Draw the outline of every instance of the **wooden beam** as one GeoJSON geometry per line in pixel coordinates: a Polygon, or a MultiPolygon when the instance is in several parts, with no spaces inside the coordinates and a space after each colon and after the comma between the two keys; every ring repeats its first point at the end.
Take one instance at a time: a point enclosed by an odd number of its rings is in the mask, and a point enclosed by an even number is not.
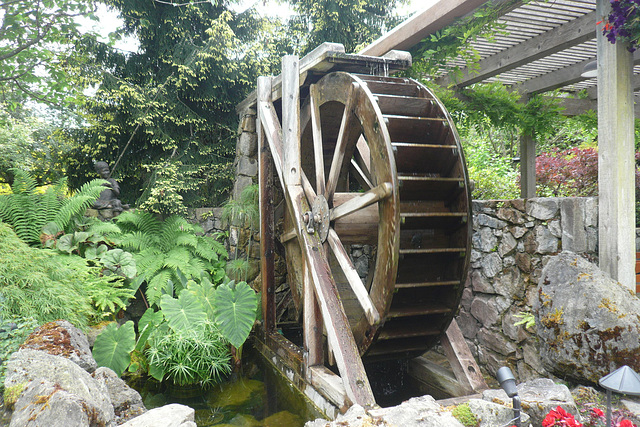
{"type": "MultiPolygon", "coordinates": [[[[275,310],[275,267],[273,205],[272,194],[273,183],[272,160],[268,144],[258,112],[256,127],[258,136],[259,178],[260,231],[260,239],[262,294],[261,300],[263,317],[264,333],[269,334],[274,330],[276,321],[275,310]]],[[[258,92],[262,94],[263,99],[271,94],[271,77],[259,77],[258,82],[258,92]]]]}
{"type": "Polygon", "coordinates": [[[300,134],[300,82],[299,58],[295,55],[285,55],[282,60],[282,114],[283,148],[284,159],[283,166],[283,174],[285,185],[301,185],[301,157],[300,134]]]}
{"type": "Polygon", "coordinates": [[[458,19],[466,15],[487,2],[487,0],[448,0],[446,1],[440,1],[422,12],[416,14],[370,44],[357,53],[362,55],[381,56],[392,50],[409,50],[427,36],[445,27],[450,25],[458,19]]]}
{"type": "MultiPolygon", "coordinates": [[[[588,63],[593,62],[597,58],[591,58],[575,64],[541,76],[527,80],[524,82],[513,86],[514,89],[524,94],[532,94],[545,92],[589,79],[581,76],[581,74],[588,63]]],[[[640,50],[636,50],[633,56],[633,61],[635,65],[640,64],[640,50]]],[[[594,99],[596,93],[590,93],[594,99]]]]}
{"type": "MultiPolygon", "coordinates": [[[[628,44],[620,43],[612,44],[598,31],[598,137],[599,153],[598,157],[599,217],[598,223],[599,237],[599,267],[635,294],[635,291],[635,209],[635,175],[633,101],[632,80],[633,70],[631,53],[627,50],[628,44]]],[[[603,18],[609,14],[611,7],[609,0],[597,0],[597,15],[603,18]]]]}
{"type": "Polygon", "coordinates": [[[464,68],[462,77],[456,79],[447,75],[435,80],[438,84],[445,87],[453,84],[459,87],[464,87],[473,84],[565,49],[572,46],[585,42],[594,38],[596,33],[595,18],[595,12],[591,12],[532,38],[524,41],[510,48],[506,49],[479,61],[477,65],[479,70],[470,71],[464,68]]]}
{"type": "Polygon", "coordinates": [[[521,181],[520,185],[521,189],[520,197],[525,199],[530,198],[534,198],[536,194],[536,145],[535,140],[532,135],[521,134],[520,139],[520,163],[521,181]]]}
{"type": "Polygon", "coordinates": [[[480,369],[472,355],[461,331],[455,319],[453,319],[444,336],[441,337],[441,343],[444,352],[448,359],[454,374],[459,383],[466,389],[467,393],[475,393],[489,388],[484,379],[480,369]]]}

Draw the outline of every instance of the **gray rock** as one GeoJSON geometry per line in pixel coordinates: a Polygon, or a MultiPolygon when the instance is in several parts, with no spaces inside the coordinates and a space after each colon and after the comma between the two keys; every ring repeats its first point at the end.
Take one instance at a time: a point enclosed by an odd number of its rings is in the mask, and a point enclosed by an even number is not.
{"type": "Polygon", "coordinates": [[[522,237],[528,231],[527,228],[518,226],[516,226],[509,229],[514,238],[518,239],[522,237]]]}
{"type": "Polygon", "coordinates": [[[485,278],[480,271],[474,270],[471,274],[471,284],[474,292],[478,292],[490,294],[496,292],[491,285],[490,281],[485,278]]]}
{"type": "Polygon", "coordinates": [[[500,229],[506,226],[505,222],[488,215],[484,214],[478,214],[475,218],[476,223],[480,226],[485,227],[489,227],[495,229],[500,229]]]}
{"type": "Polygon", "coordinates": [[[502,270],[502,260],[497,253],[491,253],[484,258],[482,269],[486,277],[491,278],[493,277],[502,270]]]}
{"type": "Polygon", "coordinates": [[[370,410],[369,413],[374,419],[378,419],[390,426],[434,427],[462,427],[461,423],[439,405],[432,396],[427,395],[425,396],[412,398],[395,407],[370,410]]]}
{"type": "MultiPolygon", "coordinates": [[[[539,426],[546,415],[550,410],[560,406],[567,411],[575,415],[578,413],[574,400],[569,389],[564,385],[556,384],[550,379],[542,378],[544,379],[536,379],[522,383],[517,386],[518,394],[521,398],[522,408],[531,418],[531,423],[535,426],[539,426]]],[[[485,390],[482,395],[482,399],[503,405],[510,405],[512,401],[503,390],[485,390]]]]}
{"type": "Polygon", "coordinates": [[[256,160],[245,156],[241,156],[238,160],[237,173],[239,175],[243,175],[251,177],[257,176],[258,168],[258,164],[256,160]]]}
{"type": "Polygon", "coordinates": [[[499,313],[495,304],[495,298],[478,294],[471,304],[470,311],[474,318],[476,318],[482,325],[489,326],[494,324],[498,321],[499,313]]]}
{"type": "Polygon", "coordinates": [[[498,247],[498,254],[502,257],[509,254],[516,248],[517,244],[516,240],[512,234],[507,232],[503,236],[499,246],[498,247]]]}
{"type": "Polygon", "coordinates": [[[63,426],[84,427],[106,425],[99,422],[103,420],[94,419],[93,414],[90,407],[85,409],[85,401],[76,395],[69,393],[46,380],[31,381],[24,390],[18,399],[15,405],[16,410],[13,414],[9,427],[44,427],[63,426]]]}
{"type": "Polygon", "coordinates": [[[543,221],[548,220],[552,218],[558,213],[560,200],[557,198],[533,198],[527,200],[526,207],[526,213],[531,216],[535,218],[543,221]]]}
{"type": "Polygon", "coordinates": [[[103,383],[108,391],[114,410],[116,423],[121,424],[147,411],[140,395],[137,391],[131,388],[111,369],[104,367],[100,367],[92,375],[99,383],[103,383]]]}
{"type": "Polygon", "coordinates": [[[525,215],[521,212],[515,209],[511,208],[500,208],[497,212],[497,216],[501,219],[509,222],[513,224],[523,224],[526,220],[525,215]]]}
{"type": "MultiPolygon", "coordinates": [[[[481,399],[471,399],[467,402],[471,411],[479,420],[477,427],[485,427],[506,426],[513,425],[514,413],[512,408],[495,403],[486,401],[481,399]]],[[[521,425],[525,426],[529,425],[530,417],[525,413],[521,411],[521,425]]]]}
{"type": "Polygon", "coordinates": [[[245,188],[253,184],[253,179],[249,176],[245,176],[241,175],[237,176],[233,191],[233,199],[239,200],[242,192],[245,188]]]}
{"type": "Polygon", "coordinates": [[[544,367],[559,377],[573,379],[581,383],[596,383],[602,377],[625,364],[640,372],[640,324],[640,300],[631,291],[612,279],[595,265],[573,253],[564,252],[549,259],[542,272],[538,285],[539,295],[534,304],[537,331],[540,341],[540,353],[544,367]]]}
{"type": "Polygon", "coordinates": [[[61,356],[70,360],[88,372],[92,372],[97,368],[97,364],[93,358],[86,335],[80,330],[66,320],[59,320],[44,324],[29,335],[22,348],[42,351],[52,355],[61,356]]]}
{"type": "Polygon", "coordinates": [[[478,337],[480,344],[491,350],[504,356],[515,354],[516,348],[514,344],[499,333],[485,328],[483,328],[478,332],[478,337]]]}
{"type": "Polygon", "coordinates": [[[179,404],[170,404],[157,408],[153,409],[121,425],[123,427],[187,427],[183,424],[195,421],[195,410],[187,406],[179,404]]]}
{"type": "Polygon", "coordinates": [[[497,245],[497,239],[493,232],[489,227],[483,227],[473,234],[472,240],[472,244],[474,248],[482,252],[490,252],[496,249],[497,245]]]}
{"type": "Polygon", "coordinates": [[[494,280],[494,288],[496,293],[510,299],[516,298],[521,299],[524,295],[524,289],[519,268],[510,267],[504,269],[494,280]]]}
{"type": "Polygon", "coordinates": [[[562,231],[561,222],[558,220],[553,220],[548,223],[549,232],[550,231],[553,236],[557,238],[561,238],[562,236],[562,231]]]}
{"type": "Polygon", "coordinates": [[[524,325],[515,326],[515,322],[516,323],[521,320],[518,316],[516,318],[517,310],[511,310],[504,315],[502,322],[502,330],[504,334],[516,343],[520,343],[530,336],[526,331],[524,325]]]}
{"type": "Polygon", "coordinates": [[[114,419],[114,410],[110,400],[106,386],[97,381],[88,373],[70,360],[63,357],[55,356],[37,350],[25,349],[12,354],[8,362],[5,381],[5,388],[33,381],[47,381],[64,391],[74,395],[83,402],[83,408],[92,414],[92,418],[105,425],[110,425],[114,419]]]}
{"type": "Polygon", "coordinates": [[[537,252],[542,254],[555,253],[558,251],[558,243],[559,241],[557,237],[555,237],[547,227],[540,225],[534,229],[536,242],[537,242],[537,252]]]}
{"type": "Polygon", "coordinates": [[[337,427],[342,426],[357,427],[361,427],[373,425],[373,419],[362,406],[356,404],[352,406],[343,414],[338,415],[335,420],[331,422],[324,419],[318,419],[305,423],[305,427],[337,427]]]}
{"type": "Polygon", "coordinates": [[[252,132],[243,132],[240,136],[237,145],[237,152],[239,156],[255,157],[257,150],[257,134],[252,132]]]}

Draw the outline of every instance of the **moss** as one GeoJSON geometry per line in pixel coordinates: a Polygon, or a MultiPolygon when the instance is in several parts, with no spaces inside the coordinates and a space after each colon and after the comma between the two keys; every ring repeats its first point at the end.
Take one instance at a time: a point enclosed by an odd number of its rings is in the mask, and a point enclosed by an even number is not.
{"type": "Polygon", "coordinates": [[[563,309],[557,309],[552,313],[548,314],[542,317],[540,320],[543,325],[548,328],[553,329],[557,332],[559,331],[559,326],[563,325],[564,321],[562,317],[563,315],[563,309]]]}
{"type": "Polygon", "coordinates": [[[71,345],[71,338],[69,332],[55,322],[50,322],[43,325],[34,331],[21,346],[22,349],[27,348],[43,351],[53,355],[63,356],[68,358],[73,353],[80,355],[79,351],[71,345]]]}
{"type": "Polygon", "coordinates": [[[26,387],[28,383],[24,382],[7,388],[4,391],[4,403],[6,408],[12,410],[16,402],[23,391],[26,387]]]}
{"type": "Polygon", "coordinates": [[[474,427],[478,426],[479,422],[477,418],[470,409],[469,405],[465,403],[457,406],[452,410],[452,415],[466,427],[474,427]]]}

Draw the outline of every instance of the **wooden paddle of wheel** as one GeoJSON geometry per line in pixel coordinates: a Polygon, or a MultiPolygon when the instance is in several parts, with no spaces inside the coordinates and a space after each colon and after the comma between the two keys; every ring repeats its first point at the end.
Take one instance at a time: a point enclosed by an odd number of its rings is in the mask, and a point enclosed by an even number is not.
{"type": "Polygon", "coordinates": [[[280,87],[275,88],[270,77],[258,78],[257,102],[260,167],[262,239],[263,311],[266,335],[275,327],[272,281],[273,239],[277,236],[285,246],[289,284],[296,307],[303,312],[304,380],[341,402],[335,377],[324,366],[323,330],[327,338],[329,359],[335,359],[347,402],[369,407],[376,405],[361,357],[380,358],[414,357],[429,349],[446,332],[459,303],[468,265],[470,204],[466,171],[456,132],[445,109],[425,87],[412,80],[337,72],[311,77],[303,71],[303,78],[312,84],[301,84],[298,57],[285,56],[280,87]],[[286,202],[283,235],[274,236],[271,164],[274,168],[286,202]],[[370,260],[366,274],[361,277],[350,256],[354,251],[367,252],[370,260]]]}

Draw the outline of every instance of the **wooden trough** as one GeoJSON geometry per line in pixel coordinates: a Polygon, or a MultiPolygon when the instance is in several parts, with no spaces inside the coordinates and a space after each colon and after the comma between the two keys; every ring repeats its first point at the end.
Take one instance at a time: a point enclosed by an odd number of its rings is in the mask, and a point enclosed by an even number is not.
{"type": "Polygon", "coordinates": [[[390,73],[410,67],[410,54],[394,51],[384,57],[345,54],[342,45],[325,43],[302,59],[285,55],[280,77],[259,77],[257,90],[238,109],[255,105],[258,117],[262,294],[263,321],[256,342],[257,349],[329,415],[357,403],[365,407],[377,406],[362,361],[414,358],[441,342],[462,390],[471,393],[486,386],[453,318],[461,299],[469,262],[471,230],[470,190],[463,154],[455,127],[443,105],[428,88],[413,79],[390,77],[390,73]],[[284,246],[289,287],[303,331],[303,344],[299,347],[277,332],[274,275],[274,256],[277,244],[284,246]],[[361,278],[350,259],[351,245],[366,245],[372,256],[367,276],[361,278]]]}

